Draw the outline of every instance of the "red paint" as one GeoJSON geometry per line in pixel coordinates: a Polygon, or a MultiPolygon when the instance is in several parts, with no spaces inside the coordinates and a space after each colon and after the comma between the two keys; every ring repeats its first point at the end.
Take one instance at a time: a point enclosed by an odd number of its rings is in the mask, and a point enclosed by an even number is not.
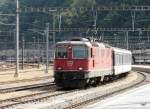
{"type": "Polygon", "coordinates": [[[55,59],[54,64],[54,69],[57,70],[58,70],[59,67],[61,67],[63,71],[75,71],[80,69],[78,68],[84,68],[82,69],[87,71],[93,70],[97,70],[112,69],[112,48],[100,48],[100,52],[98,53],[97,54],[97,50],[98,52],[97,47],[91,46],[92,47],[88,47],[92,49],[92,54],[93,56],[87,59],[72,59],[72,45],[68,43],[68,59],[55,59]]]}
{"type": "Polygon", "coordinates": [[[65,70],[69,71],[67,70],[79,70],[80,66],[81,67],[85,70],[88,70],[89,69],[88,62],[89,64],[89,60],[83,59],[55,59],[55,69],[56,71],[58,67],[61,67],[63,71],[65,70]]]}

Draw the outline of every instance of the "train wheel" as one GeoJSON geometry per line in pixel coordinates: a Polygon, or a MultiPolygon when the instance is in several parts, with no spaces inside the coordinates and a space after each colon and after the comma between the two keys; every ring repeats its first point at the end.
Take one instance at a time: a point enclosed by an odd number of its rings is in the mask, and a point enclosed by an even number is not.
{"type": "Polygon", "coordinates": [[[111,81],[111,76],[104,76],[103,81],[100,82],[104,85],[105,83],[106,85],[106,83],[111,81]]]}
{"type": "Polygon", "coordinates": [[[114,81],[116,77],[114,76],[116,75],[111,75],[110,77],[110,81],[114,81]]]}
{"type": "Polygon", "coordinates": [[[110,76],[105,76],[104,78],[104,82],[109,82],[110,80],[110,76]]]}
{"type": "Polygon", "coordinates": [[[128,74],[128,72],[124,73],[123,73],[118,76],[121,78],[126,77],[128,74]]]}
{"type": "Polygon", "coordinates": [[[97,77],[96,79],[96,83],[98,86],[101,82],[101,77],[97,77]]]}
{"type": "Polygon", "coordinates": [[[95,77],[97,78],[93,78],[94,80],[94,84],[93,82],[92,86],[94,86],[94,87],[99,85],[101,82],[101,77],[95,77]]]}
{"type": "Polygon", "coordinates": [[[100,84],[101,80],[101,77],[96,77],[98,78],[91,78],[89,79],[89,83],[88,84],[95,87],[100,84]]]}
{"type": "Polygon", "coordinates": [[[94,80],[94,84],[93,82],[92,86],[95,87],[98,85],[98,81],[97,78],[93,78],[94,80]]]}
{"type": "Polygon", "coordinates": [[[88,79],[90,78],[86,79],[86,87],[89,87],[90,85],[90,79],[88,79]]]}
{"type": "Polygon", "coordinates": [[[89,83],[89,85],[93,85],[95,81],[94,82],[94,78],[90,78],[89,83]]]}

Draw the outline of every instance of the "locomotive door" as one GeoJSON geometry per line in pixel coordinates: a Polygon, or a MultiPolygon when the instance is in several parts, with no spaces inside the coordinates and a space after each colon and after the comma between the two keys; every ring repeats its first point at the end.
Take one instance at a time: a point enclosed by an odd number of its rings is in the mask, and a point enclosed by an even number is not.
{"type": "Polygon", "coordinates": [[[91,48],[91,63],[90,61],[91,65],[91,68],[94,69],[95,65],[95,58],[94,60],[95,56],[95,52],[94,48],[91,48]]]}
{"type": "Polygon", "coordinates": [[[73,69],[73,65],[74,63],[72,57],[72,46],[69,45],[68,48],[68,54],[67,67],[70,71],[71,70],[73,69]]]}

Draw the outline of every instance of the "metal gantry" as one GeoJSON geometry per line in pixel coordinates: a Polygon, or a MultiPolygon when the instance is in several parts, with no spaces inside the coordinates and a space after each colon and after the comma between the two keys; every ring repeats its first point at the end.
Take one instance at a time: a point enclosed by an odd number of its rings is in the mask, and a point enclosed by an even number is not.
{"type": "MultiPolygon", "coordinates": [[[[83,7],[77,7],[73,9],[80,10],[88,10],[86,11],[90,10],[94,10],[93,9],[97,11],[150,11],[150,7],[149,5],[147,6],[131,6],[127,5],[117,6],[118,5],[114,6],[110,6],[100,5],[101,6],[96,6],[93,8],[94,7],[89,8],[83,7]]],[[[23,7],[19,10],[22,12],[27,13],[33,12],[38,13],[36,12],[40,13],[38,12],[43,13],[49,13],[49,10],[54,10],[63,11],[67,11],[73,8],[71,7],[37,7],[39,8],[35,7],[23,7]]]]}
{"type": "MultiPolygon", "coordinates": [[[[95,29],[91,28],[49,28],[49,32],[86,32],[90,30],[91,31],[95,31],[95,29]]],[[[100,31],[111,32],[121,32],[132,31],[133,33],[133,28],[96,28],[96,31],[100,31]]],[[[134,32],[138,32],[139,30],[140,29],[142,31],[146,31],[144,32],[149,31],[150,31],[150,28],[138,28],[134,28],[134,32]]],[[[43,29],[36,29],[36,31],[42,32],[45,30],[43,29]]]]}

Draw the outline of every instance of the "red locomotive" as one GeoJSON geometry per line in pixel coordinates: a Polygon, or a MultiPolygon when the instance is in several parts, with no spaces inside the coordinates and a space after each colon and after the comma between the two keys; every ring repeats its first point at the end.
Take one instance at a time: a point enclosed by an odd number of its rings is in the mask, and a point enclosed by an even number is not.
{"type": "Polygon", "coordinates": [[[111,79],[116,76],[121,74],[125,74],[131,70],[131,59],[132,55],[130,51],[122,49],[111,47],[105,44],[96,42],[91,42],[87,39],[83,38],[74,38],[70,41],[65,41],[56,43],[56,48],[54,64],[54,76],[56,85],[61,87],[70,88],[76,88],[83,87],[88,84],[97,84],[103,81],[111,79]]]}

